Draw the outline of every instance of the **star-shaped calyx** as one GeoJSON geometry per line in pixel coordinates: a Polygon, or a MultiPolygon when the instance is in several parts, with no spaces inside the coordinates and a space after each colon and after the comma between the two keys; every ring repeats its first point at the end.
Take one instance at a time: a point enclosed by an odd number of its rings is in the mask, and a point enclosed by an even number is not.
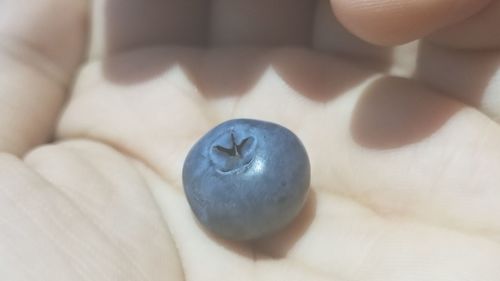
{"type": "Polygon", "coordinates": [[[224,173],[234,171],[244,167],[246,165],[254,158],[255,152],[256,142],[254,137],[232,130],[216,138],[210,150],[210,159],[219,171],[224,173]]]}

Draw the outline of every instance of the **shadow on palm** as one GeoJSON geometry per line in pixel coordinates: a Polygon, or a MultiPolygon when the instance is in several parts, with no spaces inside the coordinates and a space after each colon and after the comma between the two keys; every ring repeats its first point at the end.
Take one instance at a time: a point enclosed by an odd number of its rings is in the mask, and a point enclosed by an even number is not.
{"type": "MultiPolygon", "coordinates": [[[[206,99],[215,99],[235,95],[243,95],[253,89],[265,72],[273,69],[287,85],[302,95],[317,102],[327,103],[377,73],[386,74],[392,63],[392,49],[372,46],[352,36],[338,24],[333,16],[309,16],[298,18],[285,18],[265,29],[247,31],[249,39],[238,33],[232,36],[219,35],[212,30],[215,24],[206,1],[148,1],[139,3],[132,1],[125,2],[112,0],[107,3],[106,11],[107,51],[110,58],[103,66],[105,75],[111,82],[124,85],[131,85],[153,79],[174,67],[180,67],[206,99]],[[314,46],[323,39],[315,39],[313,24],[327,27],[338,39],[348,42],[347,46],[331,45],[325,51],[324,46],[314,46]],[[251,41],[251,36],[256,36],[256,42],[251,41]],[[281,36],[271,36],[272,31],[281,36]],[[144,53],[143,49],[154,49],[144,53]],[[257,36],[255,32],[264,34],[257,36]]],[[[405,81],[385,77],[375,85],[365,90],[353,116],[351,129],[354,138],[360,145],[376,149],[396,148],[423,140],[437,130],[461,107],[457,104],[453,106],[439,98],[430,99],[418,97],[426,89],[415,82],[408,91],[405,81]]],[[[295,13],[307,13],[325,7],[327,1],[295,1],[302,3],[296,7],[295,13]]],[[[420,53],[417,76],[428,60],[425,56],[429,53],[423,48],[420,53]]],[[[254,11],[250,5],[241,17],[266,12],[257,7],[254,11]]]]}
{"type": "MultiPolygon", "coordinates": [[[[434,134],[453,116],[463,108],[462,104],[444,99],[438,94],[429,90],[424,84],[407,79],[388,76],[394,63],[392,49],[371,46],[354,38],[341,28],[332,16],[327,17],[281,18],[275,22],[263,20],[263,24],[270,24],[270,28],[247,31],[235,25],[234,30],[227,31],[231,36],[213,31],[214,25],[222,30],[231,28],[210,20],[208,4],[204,1],[151,1],[141,2],[110,0],[106,10],[107,52],[103,70],[106,79],[115,84],[123,86],[131,86],[155,79],[173,68],[180,68],[206,100],[213,100],[243,96],[254,89],[269,71],[274,71],[289,88],[314,103],[327,105],[334,103],[345,94],[377,75],[381,76],[375,83],[361,91],[350,119],[350,135],[357,145],[370,151],[395,150],[418,143],[434,134]],[[333,43],[315,34],[319,32],[311,26],[319,24],[334,35],[333,43]],[[344,40],[346,44],[338,44],[337,40],[344,40]],[[281,36],[270,36],[273,32],[281,36]]],[[[277,258],[286,257],[288,251],[306,232],[316,216],[316,198],[313,192],[309,202],[297,220],[284,231],[248,246],[266,255],[277,258]]],[[[422,80],[422,71],[429,60],[427,48],[421,46],[416,71],[416,78],[422,80]]],[[[240,250],[241,245],[222,241],[207,234],[219,243],[241,255],[251,258],[245,250],[240,250]]],[[[308,4],[298,5],[296,13],[305,9],[312,12],[327,1],[309,1],[308,4]]],[[[485,87],[482,79],[478,79],[477,87],[485,87]]],[[[280,16],[275,14],[267,18],[274,19],[280,16]]],[[[255,14],[263,11],[250,10],[255,14]]],[[[312,158],[313,170],[316,159],[312,158]]]]}

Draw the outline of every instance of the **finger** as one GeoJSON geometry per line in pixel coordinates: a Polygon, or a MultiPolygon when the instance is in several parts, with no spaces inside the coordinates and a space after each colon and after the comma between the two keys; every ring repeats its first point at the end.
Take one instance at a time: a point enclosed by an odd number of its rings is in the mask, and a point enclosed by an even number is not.
{"type": "MultiPolygon", "coordinates": [[[[72,72],[79,64],[83,55],[83,50],[85,47],[87,15],[87,1],[79,0],[70,2],[62,0],[47,0],[37,1],[29,5],[24,5],[18,1],[12,0],[6,0],[1,2],[0,16],[2,20],[0,23],[0,30],[1,42],[8,44],[16,44],[12,47],[23,47],[20,52],[27,51],[32,51],[38,60],[42,60],[56,69],[55,72],[62,72],[53,75],[65,76],[65,72],[72,72]],[[54,13],[60,11],[66,12],[56,17],[54,13]]],[[[43,64],[35,66],[43,68],[43,64]]],[[[35,61],[36,64],[41,61],[35,61]]]]}
{"type": "MultiPolygon", "coordinates": [[[[182,186],[180,174],[185,155],[195,140],[214,125],[229,118],[248,117],[278,122],[297,132],[306,145],[311,158],[313,186],[358,200],[373,209],[390,216],[402,216],[494,236],[500,234],[500,209],[497,171],[500,167],[500,129],[495,123],[478,111],[409,80],[379,77],[336,59],[324,64],[313,54],[306,51],[278,52],[266,57],[266,65],[249,86],[240,92],[232,91],[222,96],[213,96],[202,86],[210,83],[214,76],[208,75],[195,80],[185,65],[176,64],[165,69],[160,79],[153,79],[132,87],[125,88],[115,85],[102,76],[99,64],[91,65],[83,72],[73,100],[69,104],[59,127],[59,137],[66,138],[80,136],[95,138],[112,144],[150,165],[175,186],[182,186]]],[[[142,54],[163,59],[165,52],[154,51],[142,54]]],[[[190,67],[197,69],[203,64],[199,62],[190,67]]],[[[125,62],[129,56],[125,55],[119,59],[125,62]]],[[[166,58],[163,63],[171,64],[166,58]]]]}
{"type": "Polygon", "coordinates": [[[216,0],[212,5],[210,39],[213,46],[255,45],[260,46],[280,46],[284,45],[305,46],[310,44],[312,21],[315,1],[289,0],[279,0],[271,2],[261,2],[241,0],[232,1],[216,0]]]}
{"type": "Polygon", "coordinates": [[[160,1],[150,0],[144,1],[124,0],[107,0],[103,1],[95,1],[91,12],[90,55],[93,59],[111,53],[116,53],[137,48],[167,44],[200,46],[206,42],[206,32],[208,17],[208,1],[194,0],[174,0],[160,1]]]}
{"type": "Polygon", "coordinates": [[[43,0],[30,5],[26,5],[18,1],[1,1],[0,6],[0,85],[0,151],[9,152],[20,155],[35,145],[47,141],[51,134],[58,111],[63,102],[65,91],[82,56],[85,36],[84,31],[85,1],[80,1],[43,0]],[[54,17],[54,10],[65,10],[65,15],[54,17]]]}
{"type": "MultiPolygon", "coordinates": [[[[92,51],[94,58],[106,53],[111,56],[117,53],[128,51],[136,54],[148,48],[165,46],[170,47],[179,45],[220,47],[237,46],[259,49],[263,47],[288,45],[310,47],[339,54],[360,64],[386,71],[392,63],[392,51],[372,46],[356,38],[340,26],[330,11],[328,0],[319,1],[316,7],[313,2],[301,1],[286,1],[281,4],[276,2],[212,1],[211,6],[194,1],[126,1],[108,0],[95,5],[93,10],[92,51]],[[280,20],[276,21],[275,14],[280,14],[280,20]],[[209,18],[212,23],[208,25],[205,18],[209,18]],[[175,13],[175,16],[164,16],[169,13],[175,13]],[[138,9],[142,13],[135,13],[138,9]]],[[[104,64],[103,69],[108,79],[118,84],[135,84],[161,75],[165,68],[151,66],[159,63],[142,58],[133,66],[142,69],[141,74],[134,77],[123,77],[125,73],[139,73],[139,71],[123,71],[123,65],[118,63],[104,64]]],[[[184,62],[184,58],[170,58],[172,64],[184,62]]],[[[252,60],[251,51],[240,59],[252,60]]],[[[234,66],[226,75],[234,76],[234,66]]]]}
{"type": "MultiPolygon", "coordinates": [[[[244,46],[252,48],[285,46],[312,47],[316,49],[341,55],[354,62],[379,70],[407,76],[414,69],[406,64],[400,65],[401,53],[408,53],[407,46],[392,50],[371,45],[353,36],[339,24],[331,12],[330,2],[326,0],[315,2],[306,1],[265,2],[261,3],[244,1],[213,1],[210,5],[206,2],[190,1],[151,1],[141,2],[108,0],[94,5],[91,38],[91,49],[92,57],[98,58],[102,56],[160,46],[174,46],[213,47],[244,46]],[[276,20],[275,14],[280,14],[280,20],[276,20]],[[172,12],[176,15],[165,16],[172,12]]],[[[136,80],[127,82],[115,78],[122,72],[118,66],[105,64],[103,67],[108,78],[114,82],[131,84],[155,77],[164,70],[150,68],[143,76],[136,80]]],[[[140,62],[136,65],[145,65],[146,62],[140,62]]],[[[411,53],[415,48],[409,47],[411,53]]]]}
{"type": "Polygon", "coordinates": [[[331,0],[321,0],[317,2],[313,21],[312,44],[314,49],[324,52],[332,53],[334,55],[343,57],[354,63],[382,72],[403,77],[412,77],[415,67],[415,57],[417,52],[418,42],[412,42],[403,45],[391,47],[383,47],[371,44],[361,39],[354,35],[343,26],[332,12],[331,0]]]}
{"type": "Polygon", "coordinates": [[[433,0],[419,1],[397,1],[375,0],[365,1],[331,0],[334,11],[341,22],[352,32],[358,36],[372,43],[384,45],[393,45],[407,42],[421,38],[439,29],[461,21],[477,13],[491,1],[487,0],[476,1],[478,0],[441,0],[437,1],[433,0]]]}
{"type": "Polygon", "coordinates": [[[197,0],[183,1],[178,0],[160,1],[128,1],[109,0],[96,3],[92,13],[91,52],[95,58],[105,54],[158,45],[211,46],[215,47],[248,45],[255,46],[281,46],[285,45],[304,46],[310,46],[316,8],[315,1],[305,1],[299,0],[287,1],[283,0],[271,2],[233,1],[214,1],[210,2],[197,0]]]}
{"type": "Polygon", "coordinates": [[[98,57],[105,54],[158,45],[217,46],[240,45],[245,44],[261,46],[293,44],[298,45],[309,45],[314,2],[297,0],[268,3],[264,2],[234,1],[214,1],[210,2],[197,0],[139,1],[108,0],[99,2],[94,8],[92,14],[93,22],[91,34],[91,52],[93,57],[98,57]],[[275,20],[278,13],[280,20],[275,20]]]}
{"type": "Polygon", "coordinates": [[[377,67],[377,68],[386,70],[392,64],[393,49],[372,45],[360,39],[345,29],[332,12],[331,4],[329,0],[321,0],[317,2],[313,21],[312,44],[315,49],[325,52],[330,52],[337,55],[341,55],[355,61],[377,67]]]}
{"type": "MultiPolygon", "coordinates": [[[[146,184],[127,159],[109,147],[88,141],[75,141],[38,148],[27,155],[25,162],[48,181],[74,209],[78,210],[79,215],[68,219],[68,223],[75,224],[89,223],[104,245],[95,245],[92,253],[81,251],[88,246],[70,247],[65,240],[57,240],[61,248],[71,254],[76,261],[88,259],[90,263],[88,267],[76,268],[84,275],[97,279],[98,269],[109,278],[117,280],[124,278],[128,280],[164,280],[166,275],[173,280],[183,280],[183,274],[175,246],[151,196],[146,184]],[[103,252],[112,257],[104,262],[106,257],[103,252]],[[100,258],[92,260],[97,252],[100,258]]],[[[54,233],[55,237],[73,235],[89,244],[93,243],[93,237],[86,237],[84,233],[73,233],[65,231],[60,234],[54,233]]],[[[66,210],[55,205],[54,210],[66,214],[66,210]]],[[[53,220],[56,224],[60,218],[53,215],[53,220]]],[[[64,266],[55,266],[58,270],[64,266]]]]}
{"type": "Polygon", "coordinates": [[[478,13],[464,21],[440,30],[432,35],[430,38],[431,41],[443,46],[446,46],[458,49],[490,50],[495,49],[500,49],[500,29],[497,27],[500,26],[500,1],[491,1],[490,4],[483,9],[478,13]]]}

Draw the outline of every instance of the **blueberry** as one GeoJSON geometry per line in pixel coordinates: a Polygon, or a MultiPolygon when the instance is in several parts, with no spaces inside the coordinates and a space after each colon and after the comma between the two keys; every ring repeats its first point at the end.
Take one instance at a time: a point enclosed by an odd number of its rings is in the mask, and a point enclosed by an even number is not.
{"type": "Polygon", "coordinates": [[[290,130],[273,123],[248,119],[236,119],[222,123],[211,130],[192,147],[184,163],[183,178],[184,189],[191,208],[200,223],[213,232],[227,239],[236,240],[249,240],[256,239],[274,232],[291,222],[303,207],[308,192],[310,181],[310,165],[306,150],[300,141],[290,130]]]}

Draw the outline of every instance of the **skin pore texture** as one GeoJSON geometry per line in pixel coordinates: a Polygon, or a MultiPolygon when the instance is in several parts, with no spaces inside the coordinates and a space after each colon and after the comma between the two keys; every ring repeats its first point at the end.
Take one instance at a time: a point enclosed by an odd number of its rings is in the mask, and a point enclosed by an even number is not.
{"type": "Polygon", "coordinates": [[[0,0],[0,253],[0,280],[211,280],[462,281],[468,280],[497,281],[500,274],[500,89],[498,20],[500,16],[498,1],[456,0],[413,1],[283,0],[272,1],[134,0],[42,0],[32,1],[0,0]],[[267,238],[245,243],[226,241],[204,230],[193,215],[182,188],[182,163],[195,142],[217,124],[236,117],[266,120],[286,126],[300,138],[308,152],[311,168],[311,188],[303,209],[289,226],[267,238]],[[377,45],[361,41],[347,30],[377,45]],[[378,46],[409,42],[399,47],[378,46]]]}

